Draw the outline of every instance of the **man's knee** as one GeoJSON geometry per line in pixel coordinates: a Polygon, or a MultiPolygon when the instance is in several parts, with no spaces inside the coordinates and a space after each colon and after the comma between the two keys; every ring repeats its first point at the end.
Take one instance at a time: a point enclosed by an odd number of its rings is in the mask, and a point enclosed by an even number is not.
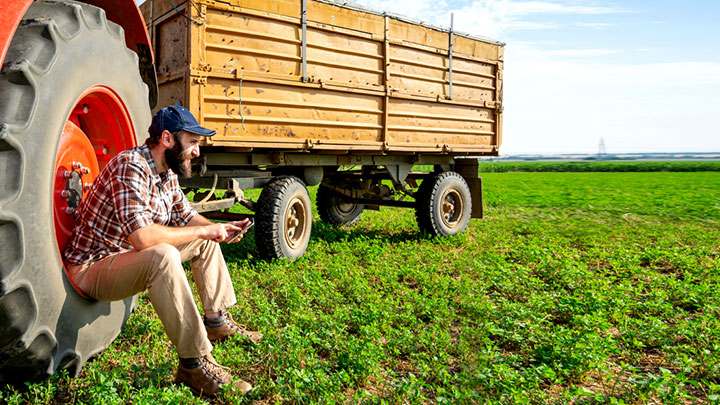
{"type": "Polygon", "coordinates": [[[178,249],[170,244],[162,243],[146,249],[153,253],[153,261],[160,267],[182,267],[182,262],[181,255],[178,249]]]}
{"type": "Polygon", "coordinates": [[[220,245],[219,243],[211,240],[204,240],[202,244],[201,245],[201,251],[206,251],[211,250],[218,249],[220,245]]]}
{"type": "Polygon", "coordinates": [[[211,240],[203,240],[196,244],[194,250],[191,251],[190,255],[190,261],[194,262],[199,259],[212,257],[214,255],[222,254],[219,243],[211,240]]]}
{"type": "Polygon", "coordinates": [[[149,251],[153,254],[152,259],[153,265],[148,274],[148,285],[151,286],[158,282],[172,282],[171,280],[186,278],[182,263],[181,254],[177,248],[167,243],[162,243],[146,249],[145,251],[149,251]]]}

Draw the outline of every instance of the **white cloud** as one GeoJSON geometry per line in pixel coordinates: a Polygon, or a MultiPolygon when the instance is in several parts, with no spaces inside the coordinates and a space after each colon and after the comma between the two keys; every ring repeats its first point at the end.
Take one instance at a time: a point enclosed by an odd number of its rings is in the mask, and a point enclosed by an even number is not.
{"type": "Polygon", "coordinates": [[[600,138],[604,138],[608,152],[720,151],[720,127],[714,121],[715,111],[720,102],[720,62],[684,62],[619,65],[577,62],[555,58],[551,55],[540,53],[520,53],[511,48],[506,53],[504,96],[505,113],[504,126],[504,143],[501,151],[505,154],[527,153],[596,152],[600,138]]]}
{"type": "MultiPolygon", "coordinates": [[[[503,26],[497,28],[503,29],[507,31],[524,30],[553,30],[558,29],[563,27],[563,25],[555,23],[546,23],[523,21],[519,20],[517,21],[509,21],[503,24],[503,26]]],[[[502,36],[502,30],[497,34],[502,36]]]]}
{"type": "MultiPolygon", "coordinates": [[[[394,0],[359,0],[358,3],[371,8],[405,15],[445,27],[450,27],[450,13],[455,13],[455,30],[472,34],[486,36],[502,40],[506,37],[507,33],[520,30],[547,30],[561,28],[565,25],[547,19],[561,15],[605,15],[629,12],[627,10],[615,7],[595,5],[587,2],[580,4],[572,0],[554,1],[475,0],[470,1],[394,0]]],[[[571,25],[597,29],[612,26],[612,24],[599,22],[595,23],[575,23],[571,25]]]]}
{"type": "Polygon", "coordinates": [[[492,1],[500,1],[507,4],[507,10],[509,15],[514,16],[521,16],[535,14],[574,14],[589,15],[606,14],[623,13],[628,11],[614,7],[588,6],[569,4],[564,4],[568,2],[529,1],[525,2],[513,2],[506,0],[489,0],[492,1]]]}
{"type": "Polygon", "coordinates": [[[591,49],[587,48],[581,49],[548,49],[550,48],[563,45],[562,43],[554,43],[546,42],[542,43],[534,42],[513,42],[510,47],[516,56],[521,56],[525,59],[531,58],[544,60],[552,58],[557,61],[557,57],[570,57],[574,58],[581,57],[591,57],[604,56],[622,53],[622,49],[591,49]]]}
{"type": "Polygon", "coordinates": [[[575,26],[585,28],[600,29],[604,29],[616,26],[616,24],[608,23],[587,23],[579,22],[574,24],[575,26]]]}
{"type": "MultiPolygon", "coordinates": [[[[354,2],[379,11],[394,13],[434,23],[436,22],[434,17],[438,14],[438,10],[444,10],[448,9],[448,5],[446,1],[442,0],[363,0],[354,2]]],[[[449,25],[449,19],[448,21],[444,25],[449,25]]]]}
{"type": "Polygon", "coordinates": [[[600,56],[615,54],[622,52],[621,50],[613,49],[561,49],[557,50],[541,51],[549,56],[560,56],[577,57],[600,56]]]}

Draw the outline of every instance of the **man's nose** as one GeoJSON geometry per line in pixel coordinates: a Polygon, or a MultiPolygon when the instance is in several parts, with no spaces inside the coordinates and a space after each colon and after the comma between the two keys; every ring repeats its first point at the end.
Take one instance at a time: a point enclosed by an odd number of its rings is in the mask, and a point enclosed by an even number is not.
{"type": "Polygon", "coordinates": [[[191,149],[191,154],[194,158],[199,156],[200,155],[199,151],[199,147],[198,145],[194,145],[191,149]]]}

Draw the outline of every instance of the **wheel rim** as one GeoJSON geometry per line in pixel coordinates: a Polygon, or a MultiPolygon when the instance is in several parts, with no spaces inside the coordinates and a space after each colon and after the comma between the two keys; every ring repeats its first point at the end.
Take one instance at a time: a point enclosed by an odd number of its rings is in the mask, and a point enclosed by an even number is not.
{"type": "Polygon", "coordinates": [[[74,210],[86,196],[99,173],[109,160],[123,150],[135,146],[135,134],[129,114],[123,102],[113,90],[105,86],[93,86],[82,93],[73,107],[60,136],[56,158],[53,191],[53,211],[56,239],[59,252],[63,252],[72,233],[75,223],[74,210]]]}
{"type": "Polygon", "coordinates": [[[440,206],[440,215],[444,224],[449,228],[453,228],[458,226],[463,218],[464,208],[465,203],[462,195],[457,189],[448,189],[442,196],[440,206]]]}
{"type": "Polygon", "coordinates": [[[284,217],[285,228],[284,233],[285,241],[290,248],[294,250],[302,247],[305,238],[306,228],[308,223],[307,210],[302,199],[298,197],[294,197],[288,204],[284,217]]]}
{"type": "Polygon", "coordinates": [[[340,215],[344,216],[348,216],[354,212],[357,208],[358,204],[356,203],[352,203],[344,202],[343,198],[338,198],[338,201],[336,205],[337,210],[340,215]]]}
{"type": "MultiPolygon", "coordinates": [[[[346,217],[351,216],[358,208],[358,204],[349,202],[341,195],[334,193],[334,207],[339,216],[346,217]]],[[[344,184],[340,187],[351,195],[354,189],[350,184],[344,184]]]]}

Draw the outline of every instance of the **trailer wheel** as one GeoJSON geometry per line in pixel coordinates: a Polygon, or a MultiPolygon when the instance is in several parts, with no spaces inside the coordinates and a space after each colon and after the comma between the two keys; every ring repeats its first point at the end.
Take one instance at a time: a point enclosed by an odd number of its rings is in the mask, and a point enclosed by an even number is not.
{"type": "Polygon", "coordinates": [[[416,203],[416,217],[420,230],[429,234],[439,236],[451,236],[462,232],[468,227],[471,211],[471,196],[469,188],[462,176],[455,172],[444,172],[424,180],[418,189],[416,203]]]}
{"type": "Polygon", "coordinates": [[[135,130],[145,131],[150,121],[147,88],[140,78],[137,55],[127,48],[122,28],[106,20],[103,9],[72,1],[36,1],[29,8],[13,38],[0,74],[0,383],[26,381],[45,377],[60,369],[69,369],[71,375],[76,376],[86,361],[106,348],[118,334],[134,307],[135,298],[114,302],[94,302],[79,296],[64,275],[61,255],[74,224],[73,211],[104,164],[119,151],[135,145],[135,130]]]}
{"type": "MultiPolygon", "coordinates": [[[[364,210],[364,205],[362,204],[347,202],[343,200],[342,196],[331,189],[321,184],[318,188],[316,199],[316,203],[319,215],[324,222],[337,226],[350,226],[358,222],[364,210]]],[[[351,190],[351,184],[346,183],[338,185],[341,188],[351,190]]]]}
{"type": "Polygon", "coordinates": [[[310,238],[312,219],[311,201],[304,183],[299,178],[292,176],[280,176],[267,183],[262,191],[257,203],[255,235],[258,253],[263,259],[284,258],[294,260],[302,256],[306,249],[310,238]]]}

